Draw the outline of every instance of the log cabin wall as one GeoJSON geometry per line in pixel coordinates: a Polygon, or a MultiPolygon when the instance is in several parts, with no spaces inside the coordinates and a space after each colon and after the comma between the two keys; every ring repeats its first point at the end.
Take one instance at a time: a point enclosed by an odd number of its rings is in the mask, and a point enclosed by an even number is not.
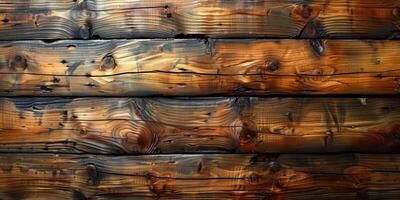
{"type": "Polygon", "coordinates": [[[400,199],[400,72],[400,0],[394,0],[152,0],[0,0],[0,200],[70,199],[74,200],[117,199],[400,199]]]}

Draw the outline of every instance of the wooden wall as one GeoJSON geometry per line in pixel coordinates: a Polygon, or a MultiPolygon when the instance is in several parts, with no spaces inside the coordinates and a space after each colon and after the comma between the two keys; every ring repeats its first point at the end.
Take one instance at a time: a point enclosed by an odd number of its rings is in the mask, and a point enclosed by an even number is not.
{"type": "Polygon", "coordinates": [[[400,41],[400,0],[229,0],[0,0],[0,200],[71,199],[75,200],[136,199],[391,199],[400,199],[400,41]]]}

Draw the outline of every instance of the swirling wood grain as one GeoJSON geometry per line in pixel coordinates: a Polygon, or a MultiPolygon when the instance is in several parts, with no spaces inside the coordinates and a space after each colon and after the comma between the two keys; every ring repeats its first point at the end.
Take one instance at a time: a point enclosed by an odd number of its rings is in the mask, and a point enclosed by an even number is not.
{"type": "Polygon", "coordinates": [[[9,96],[24,95],[46,95],[109,96],[127,95],[134,96],[165,95],[172,96],[237,95],[303,94],[307,95],[322,94],[400,94],[400,41],[332,40],[211,40],[125,40],[61,41],[47,44],[39,41],[0,42],[0,94],[9,96]]]}
{"type": "Polygon", "coordinates": [[[43,98],[0,98],[0,152],[51,152],[117,154],[144,153],[168,153],[225,152],[294,153],[351,152],[400,152],[400,108],[398,98],[252,98],[248,97],[214,98],[43,98]]]}
{"type": "Polygon", "coordinates": [[[66,39],[79,38],[83,39],[96,38],[140,38],[202,36],[219,37],[273,37],[286,38],[290,37],[307,38],[350,38],[354,37],[373,38],[398,38],[400,18],[399,1],[395,0],[378,1],[374,0],[338,0],[334,1],[316,0],[309,1],[275,0],[228,1],[220,0],[154,0],[150,1],[134,0],[53,0],[15,1],[3,0],[0,5],[0,40],[32,39],[66,39]]]}
{"type": "Polygon", "coordinates": [[[278,199],[332,199],[333,196],[345,199],[396,199],[400,194],[399,174],[400,158],[398,154],[388,155],[373,154],[307,155],[302,154],[258,155],[204,155],[200,154],[176,155],[118,156],[70,155],[42,154],[0,154],[0,197],[5,200],[12,199],[114,199],[151,198],[172,199],[176,198],[193,199],[203,198],[208,199],[253,199],[257,198],[278,199]]]}

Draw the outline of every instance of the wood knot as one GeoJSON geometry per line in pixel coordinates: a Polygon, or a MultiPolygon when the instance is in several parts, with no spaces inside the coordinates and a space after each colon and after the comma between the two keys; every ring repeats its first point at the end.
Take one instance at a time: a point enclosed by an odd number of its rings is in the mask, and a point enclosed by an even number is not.
{"type": "Polygon", "coordinates": [[[104,57],[101,64],[100,70],[104,71],[111,70],[115,69],[117,65],[115,60],[113,56],[112,55],[108,55],[104,57]]]}
{"type": "Polygon", "coordinates": [[[79,30],[79,37],[83,39],[89,39],[90,35],[90,28],[88,26],[84,25],[80,27],[79,30]]]}
{"type": "Polygon", "coordinates": [[[56,77],[53,77],[52,81],[55,85],[56,84],[60,83],[60,78],[56,77]]]}
{"type": "Polygon", "coordinates": [[[303,19],[307,19],[311,17],[313,9],[311,9],[313,8],[307,5],[303,4],[301,5],[297,5],[293,10],[293,14],[297,16],[299,16],[303,19]]]}
{"type": "Polygon", "coordinates": [[[320,40],[310,40],[310,45],[313,51],[317,56],[321,56],[323,54],[325,50],[324,41],[320,40]]]}
{"type": "Polygon", "coordinates": [[[157,133],[161,130],[154,130],[154,126],[150,126],[145,123],[140,123],[134,124],[131,122],[122,122],[115,125],[111,131],[111,136],[121,138],[121,148],[124,152],[143,153],[156,153],[156,144],[158,140],[156,133],[157,133]]]}
{"type": "Polygon", "coordinates": [[[203,168],[202,161],[200,161],[197,166],[197,173],[201,173],[203,168]]]}
{"type": "Polygon", "coordinates": [[[143,175],[144,178],[148,180],[152,179],[153,177],[151,173],[147,172],[146,171],[143,175]]]}
{"type": "Polygon", "coordinates": [[[45,85],[41,85],[39,88],[41,93],[49,93],[53,91],[54,89],[50,87],[45,85]]]}
{"type": "Polygon", "coordinates": [[[74,0],[74,2],[76,2],[78,4],[79,10],[83,10],[84,11],[88,9],[88,2],[85,0],[74,0]]]}
{"type": "Polygon", "coordinates": [[[88,131],[85,129],[80,129],[80,135],[87,135],[88,131]]]}
{"type": "Polygon", "coordinates": [[[285,117],[286,115],[287,117],[290,122],[293,122],[293,113],[289,111],[285,113],[285,117]]]}
{"type": "Polygon", "coordinates": [[[173,16],[169,5],[167,5],[163,7],[162,15],[167,18],[171,18],[173,16]]]}
{"type": "Polygon", "coordinates": [[[270,59],[272,60],[267,60],[265,64],[267,71],[275,71],[279,69],[279,65],[280,65],[279,61],[275,59],[270,59]]]}
{"type": "Polygon", "coordinates": [[[99,182],[99,174],[95,165],[93,164],[88,164],[86,167],[88,178],[88,184],[91,185],[97,185],[99,182]]]}
{"type": "Polygon", "coordinates": [[[250,175],[246,177],[246,180],[251,184],[256,184],[260,182],[260,176],[255,173],[251,173],[250,175]]]}
{"type": "Polygon", "coordinates": [[[278,179],[275,183],[276,187],[281,188],[285,188],[288,184],[288,180],[283,178],[278,179]]]}
{"type": "Polygon", "coordinates": [[[252,89],[244,85],[240,85],[240,86],[236,88],[236,92],[237,91],[241,93],[247,92],[251,90],[252,89]]]}
{"type": "Polygon", "coordinates": [[[248,123],[245,123],[240,133],[239,138],[241,142],[243,142],[247,143],[252,141],[255,140],[258,134],[257,131],[251,128],[246,124],[248,123]]]}
{"type": "Polygon", "coordinates": [[[271,161],[269,165],[270,167],[271,172],[275,173],[281,170],[282,166],[278,163],[274,161],[271,161]]]}
{"type": "Polygon", "coordinates": [[[19,69],[17,70],[24,70],[26,69],[28,65],[27,64],[27,59],[20,55],[16,55],[13,59],[10,60],[9,65],[10,68],[15,70],[19,69]]]}

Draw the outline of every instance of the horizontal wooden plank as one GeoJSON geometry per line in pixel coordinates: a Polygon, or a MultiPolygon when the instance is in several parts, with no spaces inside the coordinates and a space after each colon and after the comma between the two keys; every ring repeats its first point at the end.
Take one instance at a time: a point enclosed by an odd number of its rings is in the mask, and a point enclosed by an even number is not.
{"type": "Polygon", "coordinates": [[[235,0],[231,1],[213,0],[154,0],[150,1],[128,0],[123,1],[117,0],[34,0],[30,1],[20,0],[2,0],[0,7],[0,40],[32,39],[113,38],[132,38],[177,37],[190,35],[197,36],[224,37],[275,37],[286,38],[290,37],[309,38],[323,37],[330,38],[348,38],[353,37],[376,38],[399,38],[400,10],[399,0],[385,0],[381,1],[371,0],[337,0],[333,1],[317,0],[304,1],[282,0],[253,0],[249,1],[235,0]]]}
{"type": "Polygon", "coordinates": [[[400,94],[400,41],[329,40],[228,40],[224,39],[190,40],[174,40],[127,40],[61,41],[50,43],[34,41],[0,42],[0,95],[42,95],[112,96],[125,95],[141,96],[154,95],[182,96],[213,95],[250,95],[295,94],[311,95],[316,94],[400,94]]]}
{"type": "Polygon", "coordinates": [[[0,98],[0,152],[53,152],[76,153],[117,154],[146,153],[190,153],[221,152],[295,153],[350,152],[400,152],[400,109],[399,98],[262,98],[258,97],[222,98],[61,98],[50,97],[46,98],[0,98]]]}
{"type": "Polygon", "coordinates": [[[159,198],[212,199],[228,198],[233,199],[252,199],[256,198],[279,199],[330,199],[334,198],[351,199],[396,199],[400,194],[400,158],[399,154],[387,155],[349,154],[337,155],[304,155],[300,154],[292,155],[288,154],[276,155],[170,155],[128,156],[116,156],[25,154],[0,154],[0,194],[3,199],[105,199],[159,198]]]}

